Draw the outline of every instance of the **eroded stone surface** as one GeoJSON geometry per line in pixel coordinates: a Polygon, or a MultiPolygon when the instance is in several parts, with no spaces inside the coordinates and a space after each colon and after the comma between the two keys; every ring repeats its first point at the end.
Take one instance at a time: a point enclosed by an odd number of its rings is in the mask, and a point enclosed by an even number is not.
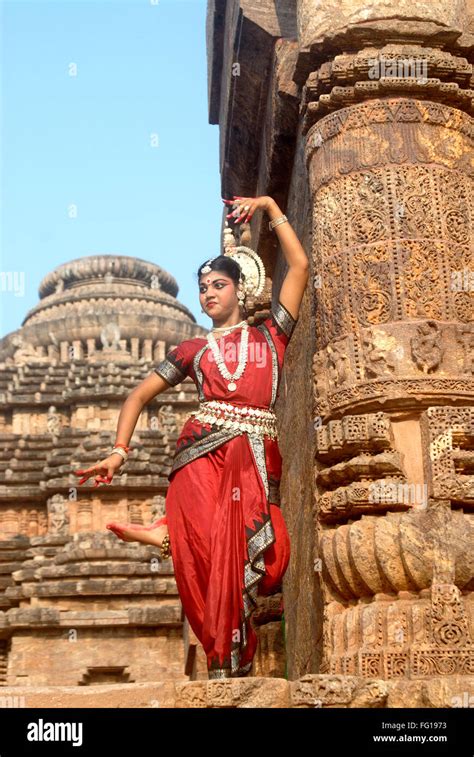
{"type": "Polygon", "coordinates": [[[432,708],[472,707],[474,703],[474,676],[459,676],[436,678],[423,682],[407,681],[386,681],[349,676],[310,674],[296,681],[289,681],[283,678],[268,678],[224,679],[217,681],[196,681],[182,682],[165,680],[151,684],[95,685],[84,687],[3,687],[0,692],[0,706],[5,707],[129,707],[152,708],[168,707],[187,708],[361,708],[407,708],[411,707],[432,708]]]}

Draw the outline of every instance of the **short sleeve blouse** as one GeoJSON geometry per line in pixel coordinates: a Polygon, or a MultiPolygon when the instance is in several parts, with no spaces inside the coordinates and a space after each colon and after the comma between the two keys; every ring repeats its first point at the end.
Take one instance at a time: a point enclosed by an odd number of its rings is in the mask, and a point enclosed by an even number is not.
{"type": "Polygon", "coordinates": [[[193,358],[196,352],[196,340],[185,340],[175,347],[168,351],[165,358],[155,367],[154,371],[163,378],[170,386],[175,386],[183,381],[190,373],[193,358]]]}
{"type": "Polygon", "coordinates": [[[285,306],[278,300],[276,304],[272,306],[270,316],[263,321],[270,333],[275,344],[280,346],[286,348],[292,335],[298,319],[294,319],[285,306]]]}

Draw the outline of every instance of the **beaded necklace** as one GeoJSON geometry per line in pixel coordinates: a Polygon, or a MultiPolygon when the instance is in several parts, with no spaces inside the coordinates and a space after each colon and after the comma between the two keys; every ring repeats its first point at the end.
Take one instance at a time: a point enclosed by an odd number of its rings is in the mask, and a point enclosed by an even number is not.
{"type": "Polygon", "coordinates": [[[217,327],[207,334],[207,340],[217,365],[219,371],[224,379],[229,382],[227,386],[229,391],[235,391],[237,388],[235,381],[241,377],[245,370],[248,354],[248,345],[249,329],[247,321],[243,321],[230,327],[217,327]],[[213,333],[215,331],[223,331],[221,337],[238,327],[242,327],[242,333],[239,351],[239,358],[237,368],[232,375],[228,370],[213,333]]]}

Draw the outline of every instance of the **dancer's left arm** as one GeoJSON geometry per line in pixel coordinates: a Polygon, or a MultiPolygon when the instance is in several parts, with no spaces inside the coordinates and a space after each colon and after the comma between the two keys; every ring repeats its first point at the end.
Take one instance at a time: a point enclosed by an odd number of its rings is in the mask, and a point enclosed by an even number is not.
{"type": "MultiPolygon", "coordinates": [[[[309,263],[305,252],[295,232],[288,221],[274,226],[274,231],[277,235],[288,266],[288,270],[283,281],[280,291],[279,300],[296,321],[298,318],[300,306],[309,276],[309,263]]],[[[234,215],[236,222],[244,221],[249,223],[256,209],[265,209],[271,221],[280,217],[284,214],[274,199],[269,196],[262,196],[254,198],[248,197],[234,196],[234,200],[223,200],[227,205],[239,205],[234,213],[229,213],[227,217],[234,215]],[[248,207],[247,213],[241,210],[248,207]]]]}
{"type": "MultiPolygon", "coordinates": [[[[282,284],[279,295],[279,300],[297,321],[301,303],[309,275],[309,263],[305,252],[295,232],[289,222],[285,222],[274,227],[274,231],[277,235],[288,266],[288,270],[282,284]]],[[[270,202],[267,208],[268,217],[272,220],[281,217],[283,213],[277,204],[272,198],[268,198],[270,202]]]]}

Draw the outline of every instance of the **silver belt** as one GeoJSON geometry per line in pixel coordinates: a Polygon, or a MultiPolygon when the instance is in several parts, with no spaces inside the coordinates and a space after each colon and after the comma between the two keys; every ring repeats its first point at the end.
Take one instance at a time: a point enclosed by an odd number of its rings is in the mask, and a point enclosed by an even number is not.
{"type": "Polygon", "coordinates": [[[268,436],[274,439],[278,438],[277,426],[275,413],[270,409],[247,406],[240,406],[217,400],[200,402],[198,411],[191,413],[189,417],[194,417],[202,423],[209,423],[221,428],[238,429],[242,432],[254,433],[268,436]]]}

